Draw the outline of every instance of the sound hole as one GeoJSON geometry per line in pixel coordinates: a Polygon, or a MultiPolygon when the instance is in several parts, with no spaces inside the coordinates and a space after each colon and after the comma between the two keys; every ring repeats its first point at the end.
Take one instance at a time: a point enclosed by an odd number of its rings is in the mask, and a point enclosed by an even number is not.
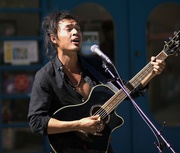
{"type": "Polygon", "coordinates": [[[105,110],[100,106],[102,105],[94,105],[91,107],[90,114],[91,116],[96,115],[100,115],[100,116],[104,123],[108,123],[110,119],[110,115],[105,111],[107,110],[105,110]]]}

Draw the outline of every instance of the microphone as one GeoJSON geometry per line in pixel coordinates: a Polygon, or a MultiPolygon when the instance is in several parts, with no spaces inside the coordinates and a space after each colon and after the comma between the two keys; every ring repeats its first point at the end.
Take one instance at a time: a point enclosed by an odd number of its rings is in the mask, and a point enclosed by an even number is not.
{"type": "Polygon", "coordinates": [[[107,56],[100,50],[98,45],[93,45],[92,47],[91,45],[91,50],[94,54],[95,53],[103,59],[103,61],[104,61],[112,65],[112,63],[108,56],[107,56]]]}

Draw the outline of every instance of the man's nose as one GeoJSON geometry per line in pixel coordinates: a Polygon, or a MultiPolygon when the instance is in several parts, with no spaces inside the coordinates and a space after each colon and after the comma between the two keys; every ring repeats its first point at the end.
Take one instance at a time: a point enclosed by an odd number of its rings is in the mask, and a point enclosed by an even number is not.
{"type": "Polygon", "coordinates": [[[75,28],[73,28],[72,31],[73,34],[78,34],[80,32],[75,28]]]}

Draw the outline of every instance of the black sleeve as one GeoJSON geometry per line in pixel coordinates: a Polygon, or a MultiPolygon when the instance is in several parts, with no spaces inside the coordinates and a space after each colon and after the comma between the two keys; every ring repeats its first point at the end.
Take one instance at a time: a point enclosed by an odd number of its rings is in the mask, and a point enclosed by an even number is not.
{"type": "Polygon", "coordinates": [[[144,87],[143,88],[141,83],[138,87],[133,90],[132,91],[131,93],[132,97],[137,98],[135,97],[144,96],[147,91],[149,87],[149,84],[148,84],[144,87]]]}
{"type": "Polygon", "coordinates": [[[38,71],[36,75],[35,74],[35,79],[33,85],[31,95],[29,107],[28,118],[29,124],[31,129],[33,133],[37,133],[42,135],[46,135],[47,133],[47,125],[49,121],[50,117],[48,116],[49,104],[51,100],[51,98],[49,90],[50,88],[48,87],[47,74],[44,73],[44,71],[38,71]]]}

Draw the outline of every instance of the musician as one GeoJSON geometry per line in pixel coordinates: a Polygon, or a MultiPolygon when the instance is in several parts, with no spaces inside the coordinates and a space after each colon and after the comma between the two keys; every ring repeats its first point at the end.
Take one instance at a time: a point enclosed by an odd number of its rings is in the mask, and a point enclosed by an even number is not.
{"type": "MultiPolygon", "coordinates": [[[[85,116],[81,118],[72,120],[60,120],[53,117],[52,116],[56,111],[63,107],[71,105],[75,105],[83,103],[87,100],[90,95],[92,88],[101,83],[106,83],[110,78],[109,74],[102,69],[102,60],[96,57],[89,60],[79,54],[82,43],[82,33],[77,18],[67,11],[54,11],[54,12],[46,16],[43,21],[42,26],[44,31],[45,43],[47,54],[52,53],[54,55],[52,59],[36,73],[31,95],[29,107],[28,118],[29,124],[33,133],[38,133],[38,134],[51,136],[59,133],[66,134],[61,140],[55,140],[56,143],[63,142],[59,147],[58,151],[53,148],[54,151],[61,153],[103,153],[107,151],[108,153],[112,152],[110,144],[106,150],[102,150],[97,148],[89,147],[88,143],[93,145],[93,143],[81,139],[77,140],[73,140],[76,136],[71,133],[78,131],[91,135],[96,135],[105,129],[105,124],[99,115],[85,116]],[[99,75],[93,74],[97,72],[104,76],[99,78],[99,75]],[[90,70],[89,64],[97,71],[90,70]],[[70,139],[66,139],[70,133],[72,135],[70,139]]],[[[143,79],[138,87],[132,90],[131,94],[133,97],[142,96],[146,91],[149,81],[155,76],[161,73],[165,67],[165,62],[154,57],[151,57],[151,63],[153,66],[153,70],[143,79]]],[[[65,113],[71,115],[70,111],[65,113]]],[[[73,114],[71,118],[76,118],[73,114]]]]}

